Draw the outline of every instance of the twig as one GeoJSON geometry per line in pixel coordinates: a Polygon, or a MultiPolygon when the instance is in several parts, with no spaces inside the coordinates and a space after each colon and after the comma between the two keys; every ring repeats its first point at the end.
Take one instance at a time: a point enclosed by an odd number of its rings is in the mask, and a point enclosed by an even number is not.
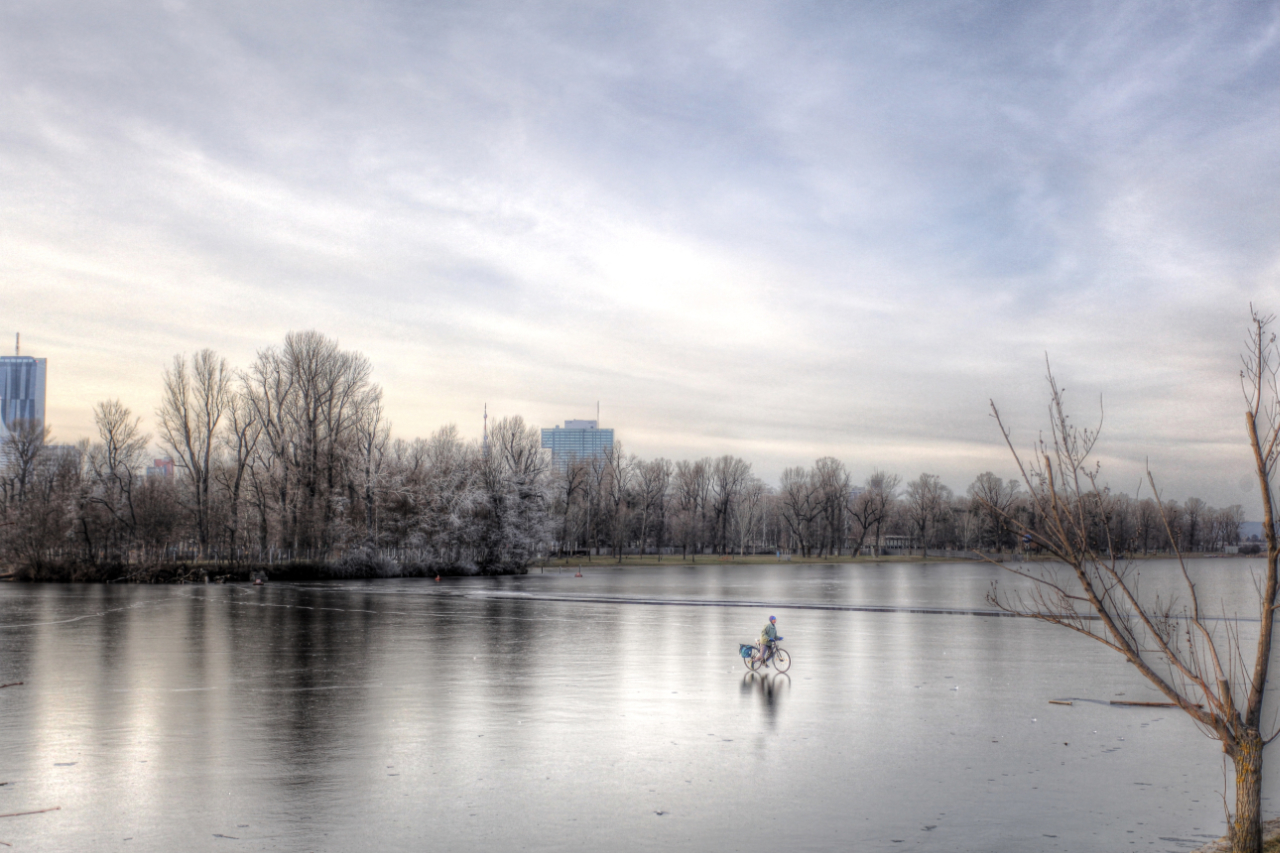
{"type": "Polygon", "coordinates": [[[5,818],[43,813],[60,810],[60,806],[48,808],[39,810],[22,812],[5,814],[0,814],[0,818],[5,818]]]}
{"type": "Polygon", "coordinates": [[[1073,702],[1069,700],[1048,700],[1050,704],[1070,706],[1073,705],[1073,702]]]}
{"type": "Polygon", "coordinates": [[[24,684],[24,682],[20,681],[18,682],[14,682],[10,683],[0,684],[0,688],[3,688],[15,686],[20,686],[24,684]]]}
{"type": "MultiPolygon", "coordinates": [[[[1109,704],[1119,706],[1152,707],[1178,707],[1177,703],[1169,702],[1155,702],[1133,701],[1126,701],[1112,700],[1109,704]]],[[[1203,708],[1203,704],[1194,703],[1194,707],[1203,708]]]]}

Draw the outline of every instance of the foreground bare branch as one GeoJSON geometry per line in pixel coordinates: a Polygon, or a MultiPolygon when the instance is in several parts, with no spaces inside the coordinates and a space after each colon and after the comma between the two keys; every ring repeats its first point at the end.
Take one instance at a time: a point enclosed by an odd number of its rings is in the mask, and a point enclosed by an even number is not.
{"type": "MultiPolygon", "coordinates": [[[[1254,457],[1264,516],[1263,527],[1267,548],[1265,572],[1257,587],[1260,626],[1252,667],[1246,662],[1238,621],[1228,621],[1220,637],[1206,623],[1198,587],[1179,547],[1168,506],[1160,500],[1154,477],[1147,472],[1160,519],[1180,571],[1182,593],[1144,596],[1137,567],[1118,553],[1112,527],[1112,495],[1100,477],[1100,466],[1090,458],[1102,428],[1077,428],[1068,417],[1062,390],[1047,365],[1050,431],[1038,441],[1029,460],[1019,454],[993,400],[990,408],[1026,486],[1034,523],[1016,517],[984,490],[974,494],[987,512],[1001,515],[1033,545],[1054,558],[1054,563],[1034,568],[1003,566],[1032,585],[1029,590],[1007,592],[994,585],[988,600],[1007,612],[1070,629],[1121,654],[1146,680],[1222,744],[1235,766],[1235,812],[1228,816],[1233,853],[1261,852],[1261,795],[1263,748],[1277,737],[1274,720],[1266,733],[1261,726],[1277,602],[1277,547],[1272,481],[1280,451],[1280,390],[1277,385],[1280,351],[1269,327],[1274,318],[1254,311],[1240,378],[1246,404],[1246,432],[1254,457]],[[1060,570],[1075,576],[1070,592],[1058,576],[1060,570]]],[[[1202,502],[1190,506],[1191,521],[1197,524],[1202,502]]]]}

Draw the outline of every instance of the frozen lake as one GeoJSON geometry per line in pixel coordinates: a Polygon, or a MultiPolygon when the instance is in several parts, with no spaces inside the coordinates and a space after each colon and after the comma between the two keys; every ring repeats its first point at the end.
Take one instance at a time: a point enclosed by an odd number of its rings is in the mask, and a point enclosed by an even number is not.
{"type": "MultiPolygon", "coordinates": [[[[974,564],[726,566],[584,569],[585,577],[535,573],[520,578],[181,587],[0,585],[0,682],[26,682],[0,691],[0,814],[61,806],[60,811],[0,820],[0,838],[18,850],[221,851],[807,850],[1056,851],[1187,850],[1225,832],[1221,749],[1173,709],[1115,707],[1109,699],[1159,700],[1119,657],[1060,628],[988,614],[984,596],[1000,569],[974,564]],[[736,655],[738,642],[753,640],[771,612],[795,661],[788,675],[751,676],[736,655]]],[[[1205,575],[1247,577],[1246,560],[1202,563],[1205,575]]]]}

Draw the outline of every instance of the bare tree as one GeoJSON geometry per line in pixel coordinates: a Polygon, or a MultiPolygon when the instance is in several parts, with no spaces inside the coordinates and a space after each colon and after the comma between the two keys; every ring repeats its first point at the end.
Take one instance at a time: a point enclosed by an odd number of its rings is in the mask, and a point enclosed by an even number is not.
{"type": "Polygon", "coordinates": [[[975,502],[983,523],[983,532],[989,536],[988,540],[996,550],[1003,551],[1007,541],[1010,528],[1007,519],[1012,516],[1012,509],[1019,496],[1020,483],[1013,479],[1006,481],[989,471],[979,474],[968,488],[967,493],[975,502]]]}
{"type": "Polygon", "coordinates": [[[3,437],[0,441],[0,460],[3,464],[3,487],[7,503],[11,501],[22,503],[25,499],[28,485],[33,477],[38,460],[50,437],[50,429],[38,420],[19,419],[11,422],[8,429],[0,427],[3,437]]]}
{"type": "MultiPolygon", "coordinates": [[[[1051,566],[1039,570],[1005,565],[1008,570],[1033,582],[1031,592],[1006,594],[994,587],[989,600],[1009,612],[1068,628],[1121,654],[1141,675],[1208,734],[1219,740],[1234,764],[1235,810],[1228,815],[1232,853],[1261,853],[1261,805],[1263,752],[1278,732],[1263,730],[1263,712],[1272,648],[1280,554],[1272,488],[1280,453],[1280,389],[1277,385],[1280,351],[1269,327],[1274,318],[1254,312],[1241,377],[1246,405],[1245,425],[1254,459],[1264,515],[1263,528],[1267,549],[1264,576],[1258,580],[1260,622],[1252,665],[1245,660],[1240,621],[1228,620],[1225,632],[1205,620],[1194,575],[1183,559],[1166,512],[1163,520],[1179,566],[1185,605],[1178,605],[1176,597],[1141,597],[1135,567],[1118,559],[1114,547],[1099,547],[1089,528],[1107,492],[1091,456],[1099,430],[1077,428],[1067,418],[1061,389],[1049,371],[1051,431],[1036,447],[1034,461],[1022,461],[993,401],[992,410],[1042,519],[1040,528],[1028,533],[1065,568],[1065,577],[1051,566]]],[[[1105,513],[1102,517],[1103,535],[1110,537],[1105,513]]],[[[1159,500],[1153,476],[1147,478],[1159,500]]]]}
{"type": "Polygon", "coordinates": [[[221,436],[224,457],[222,463],[214,474],[226,497],[227,503],[226,523],[230,559],[237,559],[241,542],[239,536],[241,528],[240,509],[246,474],[255,453],[262,430],[254,409],[246,393],[232,392],[227,407],[227,425],[221,436]]]}
{"type": "Polygon", "coordinates": [[[927,552],[933,532],[948,510],[951,499],[951,490],[940,482],[940,477],[923,472],[918,479],[908,483],[906,497],[906,514],[922,548],[922,557],[927,557],[927,552]]]}
{"type": "Polygon", "coordinates": [[[570,520],[575,507],[582,509],[583,497],[587,489],[588,465],[575,457],[571,457],[558,464],[552,472],[552,491],[554,495],[553,504],[556,508],[559,519],[559,551],[563,555],[568,547],[570,540],[576,536],[572,531],[570,520]]]}
{"type": "MultiPolygon", "coordinates": [[[[127,557],[127,550],[137,533],[139,521],[135,495],[138,476],[143,466],[149,436],[141,432],[139,419],[117,399],[98,403],[93,412],[101,441],[91,446],[87,455],[91,489],[85,497],[86,508],[102,509],[108,520],[103,532],[108,539],[114,538],[122,549],[121,555],[127,557]]],[[[87,513],[81,512],[81,526],[91,560],[95,549],[94,537],[91,532],[87,513]]],[[[110,547],[108,542],[97,542],[99,546],[110,547]]]]}
{"type": "Polygon", "coordinates": [[[644,555],[651,519],[656,521],[657,529],[655,549],[661,559],[662,538],[665,527],[667,498],[670,491],[673,471],[672,463],[663,457],[647,463],[641,463],[639,467],[640,491],[642,512],[640,536],[640,551],[644,555]]]}
{"type": "Polygon", "coordinates": [[[232,374],[225,360],[208,348],[195,353],[189,366],[183,354],[175,355],[171,367],[164,371],[162,401],[158,413],[161,425],[161,438],[188,479],[199,549],[201,558],[207,557],[210,538],[210,491],[217,430],[231,397],[232,374]]]}
{"type": "Polygon", "coordinates": [[[826,554],[839,554],[843,549],[846,532],[846,514],[852,479],[843,463],[832,457],[824,457],[817,460],[811,472],[813,492],[817,503],[818,516],[822,521],[820,531],[819,558],[826,554]]]}
{"type": "Polygon", "coordinates": [[[543,546],[546,529],[546,476],[548,461],[537,430],[526,425],[522,417],[516,415],[498,420],[490,432],[489,451],[481,461],[486,498],[479,566],[486,571],[508,568],[523,569],[543,546]]]}
{"type": "Polygon", "coordinates": [[[692,462],[682,460],[676,463],[674,477],[678,519],[678,531],[681,538],[682,556],[687,556],[692,550],[694,562],[701,547],[705,515],[710,489],[710,460],[703,459],[692,462]]]}
{"type": "Polygon", "coordinates": [[[0,559],[11,564],[28,579],[42,579],[44,569],[51,556],[68,539],[74,520],[75,497],[80,492],[80,474],[81,448],[49,448],[49,430],[37,421],[12,421],[0,449],[0,474],[0,559]]]}
{"type": "Polygon", "coordinates": [[[1183,506],[1184,528],[1184,548],[1188,551],[1197,551],[1202,549],[1202,539],[1204,535],[1204,521],[1209,508],[1203,500],[1197,497],[1192,497],[1187,499],[1183,506]]]}
{"type": "Polygon", "coordinates": [[[955,543],[963,550],[971,550],[980,535],[980,517],[982,513],[979,503],[971,497],[955,497],[952,502],[950,513],[953,524],[955,543]]]}
{"type": "Polygon", "coordinates": [[[262,349],[244,377],[256,420],[261,426],[265,440],[259,450],[266,469],[256,473],[252,481],[263,497],[270,496],[269,509],[275,513],[279,543],[293,550],[326,552],[334,539],[333,523],[337,497],[351,476],[349,469],[362,409],[372,398],[371,365],[364,355],[339,349],[337,342],[313,331],[288,333],[283,347],[262,349]]]}
{"type": "Polygon", "coordinates": [[[744,460],[731,455],[725,455],[716,459],[711,468],[711,483],[713,530],[713,550],[723,555],[728,553],[729,526],[734,505],[751,474],[751,465],[744,460]]]}
{"type": "Polygon", "coordinates": [[[1143,555],[1147,554],[1154,545],[1157,537],[1156,532],[1157,528],[1162,527],[1160,508],[1156,501],[1150,497],[1138,502],[1136,514],[1137,529],[1135,533],[1135,544],[1140,542],[1143,555]]]}
{"type": "Polygon", "coordinates": [[[412,550],[425,565],[434,568],[476,568],[484,542],[483,523],[488,520],[491,505],[484,484],[486,476],[492,474],[495,483],[502,480],[502,468],[486,471],[486,462],[477,445],[462,441],[454,424],[439,429],[427,440],[416,440],[412,443],[396,442],[393,446],[394,462],[387,493],[392,501],[385,511],[397,545],[412,550]]]}
{"type": "Polygon", "coordinates": [[[1238,545],[1240,538],[1240,526],[1244,520],[1244,512],[1242,507],[1237,504],[1217,511],[1214,516],[1214,528],[1213,541],[1214,547],[1220,549],[1226,546],[1238,545]]]}
{"type": "Polygon", "coordinates": [[[602,457],[606,474],[604,481],[605,490],[603,496],[609,516],[609,532],[613,554],[621,563],[624,542],[630,519],[630,511],[629,500],[636,471],[637,461],[634,455],[627,455],[620,441],[613,446],[605,450],[602,457]]]}
{"type": "Polygon", "coordinates": [[[798,543],[801,554],[807,557],[811,546],[812,523],[821,511],[821,506],[814,491],[813,480],[808,471],[801,466],[784,469],[781,478],[779,497],[782,516],[790,533],[798,543]]]}
{"type": "Polygon", "coordinates": [[[360,468],[360,488],[365,527],[365,535],[370,543],[376,543],[378,531],[377,514],[377,490],[382,474],[383,463],[390,438],[390,425],[384,417],[381,388],[372,385],[366,392],[360,404],[354,432],[360,468]]]}
{"type": "Polygon", "coordinates": [[[731,510],[733,517],[733,529],[737,532],[739,556],[746,555],[748,543],[752,541],[764,519],[766,502],[770,495],[770,489],[764,482],[754,475],[749,475],[740,490],[739,495],[731,510]]]}
{"type": "Polygon", "coordinates": [[[868,516],[870,523],[874,528],[874,540],[876,544],[877,554],[882,540],[882,527],[889,521],[898,498],[896,494],[902,480],[899,475],[876,471],[866,481],[867,491],[871,494],[874,508],[868,516]]]}

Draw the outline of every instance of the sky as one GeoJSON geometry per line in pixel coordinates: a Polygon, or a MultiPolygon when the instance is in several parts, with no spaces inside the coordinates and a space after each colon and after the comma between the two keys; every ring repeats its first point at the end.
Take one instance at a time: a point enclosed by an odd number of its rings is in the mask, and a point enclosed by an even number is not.
{"type": "Polygon", "coordinates": [[[843,460],[858,480],[881,468],[910,479],[929,471],[960,493],[980,471],[1017,472],[989,411],[994,399],[1023,451],[1047,424],[1046,358],[1081,425],[1104,417],[1098,458],[1112,487],[1135,493],[1148,464],[1167,496],[1256,509],[1238,373],[1251,305],[1280,312],[1280,4],[1273,2],[558,3],[14,1],[0,5],[0,341],[21,331],[24,354],[48,358],[48,419],[58,442],[93,436],[93,404],[118,397],[154,432],[162,371],[175,354],[211,347],[240,367],[293,330],[315,329],[370,357],[397,437],[425,436],[449,422],[478,438],[483,408],[542,426],[595,415],[641,458],[742,455],[765,480],[826,455],[843,460]]]}

